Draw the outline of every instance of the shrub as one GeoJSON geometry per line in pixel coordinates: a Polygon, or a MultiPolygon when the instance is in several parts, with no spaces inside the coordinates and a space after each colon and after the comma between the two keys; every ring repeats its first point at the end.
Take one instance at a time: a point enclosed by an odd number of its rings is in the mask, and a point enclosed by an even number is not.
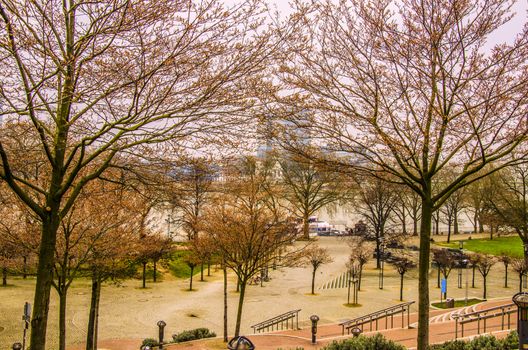
{"type": "Polygon", "coordinates": [[[429,347],[432,350],[509,350],[518,349],[518,337],[516,331],[509,333],[506,338],[502,339],[498,339],[493,336],[481,336],[477,337],[470,341],[463,341],[459,340],[447,342],[442,344],[433,345],[429,347]]]}
{"type": "Polygon", "coordinates": [[[151,338],[147,338],[143,340],[142,345],[143,346],[151,346],[151,347],[159,345],[158,344],[158,340],[151,338]]]}
{"type": "Polygon", "coordinates": [[[176,343],[194,340],[205,338],[215,337],[216,335],[215,333],[206,328],[198,328],[191,330],[187,330],[177,334],[172,335],[174,342],[177,342],[176,343]]]}
{"type": "Polygon", "coordinates": [[[370,337],[360,336],[356,338],[352,338],[339,342],[335,341],[322,349],[326,350],[403,350],[407,349],[404,346],[397,344],[392,341],[386,339],[380,334],[370,337]]]}

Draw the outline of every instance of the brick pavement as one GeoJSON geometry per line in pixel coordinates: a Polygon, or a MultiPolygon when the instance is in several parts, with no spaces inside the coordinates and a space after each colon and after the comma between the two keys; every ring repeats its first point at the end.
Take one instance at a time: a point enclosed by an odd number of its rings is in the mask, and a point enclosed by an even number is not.
{"type": "MultiPolygon", "coordinates": [[[[342,336],[342,328],[337,324],[325,324],[318,327],[318,342],[315,346],[311,344],[311,336],[309,327],[299,330],[286,330],[252,335],[248,336],[254,343],[259,350],[294,349],[301,346],[306,350],[314,350],[319,349],[335,340],[346,339],[351,335],[342,336]]],[[[441,343],[455,338],[455,322],[449,317],[441,317],[445,315],[450,316],[455,311],[460,312],[486,309],[511,303],[511,299],[493,300],[476,305],[472,308],[459,308],[455,310],[431,310],[430,343],[441,343]]],[[[364,334],[368,336],[378,333],[411,349],[416,346],[417,328],[401,328],[401,317],[394,317],[393,325],[389,319],[386,330],[384,319],[379,322],[377,331],[366,325],[364,334]]],[[[209,339],[167,346],[168,349],[175,350],[183,349],[190,350],[210,350],[225,349],[225,345],[218,339],[209,339]]],[[[137,350],[141,340],[128,340],[124,341],[112,340],[100,342],[100,349],[111,350],[137,350]]],[[[507,335],[508,331],[501,331],[501,317],[486,321],[486,333],[491,333],[500,337],[507,335]]],[[[464,332],[464,337],[471,337],[477,335],[478,326],[476,322],[466,325],[464,332]]],[[[510,328],[516,328],[516,316],[512,314],[510,328]]],[[[413,312],[410,316],[411,325],[417,321],[417,314],[413,312]]],[[[74,346],[68,350],[82,350],[83,348],[74,346]]],[[[483,323],[480,327],[481,335],[483,332],[483,323]]],[[[407,326],[406,316],[403,325],[407,326]]]]}

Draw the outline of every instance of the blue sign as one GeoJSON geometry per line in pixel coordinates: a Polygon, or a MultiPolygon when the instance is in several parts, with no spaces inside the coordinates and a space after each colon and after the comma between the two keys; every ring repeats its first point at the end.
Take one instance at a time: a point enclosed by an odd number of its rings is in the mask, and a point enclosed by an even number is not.
{"type": "Polygon", "coordinates": [[[442,293],[446,293],[447,291],[447,281],[446,279],[442,279],[441,282],[441,291],[442,293]]]}

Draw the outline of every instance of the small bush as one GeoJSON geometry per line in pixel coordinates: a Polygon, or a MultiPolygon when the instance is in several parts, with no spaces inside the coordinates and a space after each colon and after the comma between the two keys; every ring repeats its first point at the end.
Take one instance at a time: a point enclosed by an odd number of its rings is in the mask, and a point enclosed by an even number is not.
{"type": "Polygon", "coordinates": [[[429,349],[434,350],[509,350],[518,349],[518,334],[514,331],[509,334],[506,338],[502,339],[498,339],[493,336],[481,336],[477,337],[470,341],[464,341],[458,340],[430,346],[429,349]]]}
{"type": "Polygon", "coordinates": [[[403,350],[407,349],[404,346],[397,344],[392,341],[386,339],[380,334],[370,337],[360,336],[356,338],[352,338],[339,342],[335,341],[322,349],[324,350],[403,350]]]}
{"type": "Polygon", "coordinates": [[[206,328],[196,328],[198,329],[189,330],[181,332],[182,333],[175,334],[172,336],[175,343],[177,343],[194,340],[206,338],[215,337],[216,335],[215,333],[206,328]]]}
{"type": "Polygon", "coordinates": [[[151,338],[147,338],[143,340],[142,345],[143,346],[151,346],[151,347],[159,345],[158,344],[158,340],[151,338]]]}

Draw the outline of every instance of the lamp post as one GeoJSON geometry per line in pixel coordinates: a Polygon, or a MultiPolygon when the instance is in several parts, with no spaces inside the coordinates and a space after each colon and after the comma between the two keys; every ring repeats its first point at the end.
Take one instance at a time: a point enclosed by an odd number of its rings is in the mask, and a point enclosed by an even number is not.
{"type": "Polygon", "coordinates": [[[469,260],[467,259],[465,259],[461,262],[464,264],[465,268],[465,306],[469,305],[468,304],[468,270],[469,260]]]}
{"type": "Polygon", "coordinates": [[[166,327],[166,322],[165,322],[162,320],[161,320],[157,322],[157,326],[159,327],[159,349],[163,349],[164,331],[165,325],[166,327]]]}
{"type": "Polygon", "coordinates": [[[384,263],[385,251],[384,253],[385,248],[384,237],[382,237],[378,240],[380,240],[380,248],[379,255],[380,253],[381,266],[379,274],[379,289],[383,289],[384,269],[384,263]]]}
{"type": "Polygon", "coordinates": [[[519,340],[519,349],[528,349],[528,293],[524,292],[520,292],[513,296],[512,301],[516,304],[518,308],[518,312],[517,329],[519,340]]]}
{"type": "MultiPolygon", "coordinates": [[[[462,266],[459,265],[458,270],[458,287],[459,289],[462,288],[462,266]]],[[[462,241],[459,241],[459,249],[461,252],[462,254],[463,249],[464,241],[460,240],[462,241]]],[[[462,260],[461,263],[464,264],[464,260],[462,260]]]]}
{"type": "Polygon", "coordinates": [[[22,318],[24,322],[23,339],[22,345],[22,349],[25,350],[26,346],[26,341],[27,331],[29,328],[31,317],[31,304],[27,302],[24,305],[24,313],[22,318]]]}
{"type": "Polygon", "coordinates": [[[311,331],[312,335],[312,344],[316,344],[317,325],[318,320],[319,322],[319,318],[317,315],[313,315],[309,317],[312,323],[311,331]]]}

